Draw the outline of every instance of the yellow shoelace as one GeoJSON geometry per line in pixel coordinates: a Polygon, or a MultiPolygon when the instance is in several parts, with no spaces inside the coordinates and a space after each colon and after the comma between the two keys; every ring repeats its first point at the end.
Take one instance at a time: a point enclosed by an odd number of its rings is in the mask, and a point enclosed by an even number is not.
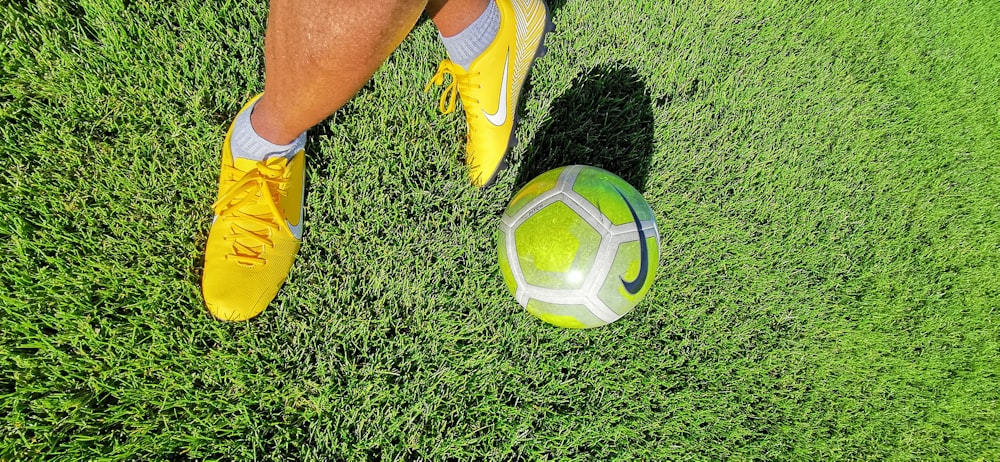
{"type": "Polygon", "coordinates": [[[285,187],[289,181],[290,170],[286,169],[287,159],[278,157],[259,162],[247,173],[229,166],[226,175],[242,175],[241,179],[213,204],[213,210],[219,218],[225,217],[231,221],[230,233],[224,239],[233,241],[232,253],[226,255],[226,259],[234,259],[240,263],[251,265],[264,264],[263,253],[269,248],[273,248],[274,244],[270,239],[271,234],[280,228],[278,202],[281,195],[285,194],[285,187]],[[253,214],[245,210],[249,207],[259,205],[262,201],[267,207],[266,212],[253,214]],[[259,229],[263,226],[263,230],[255,231],[251,228],[259,229]]]}
{"type": "MultiPolygon", "coordinates": [[[[448,59],[444,59],[440,64],[437,72],[427,84],[424,91],[429,91],[433,85],[440,86],[444,86],[444,80],[446,76],[451,76],[451,81],[444,89],[440,98],[439,109],[444,115],[455,111],[456,101],[464,89],[467,94],[469,89],[473,88],[472,82],[474,78],[478,74],[466,72],[462,67],[448,59]]],[[[478,103],[478,100],[472,99],[468,99],[474,103],[478,103]]],[[[465,108],[467,113],[472,113],[469,108],[465,108]]],[[[466,94],[467,99],[470,95],[466,94]]]]}

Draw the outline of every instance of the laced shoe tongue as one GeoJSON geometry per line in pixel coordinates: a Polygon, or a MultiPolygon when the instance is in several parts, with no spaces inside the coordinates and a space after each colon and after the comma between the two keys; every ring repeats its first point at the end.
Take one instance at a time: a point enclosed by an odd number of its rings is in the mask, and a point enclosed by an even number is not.
{"type": "Polygon", "coordinates": [[[245,159],[237,159],[233,167],[246,172],[214,206],[217,215],[226,217],[230,222],[230,237],[233,241],[232,256],[245,263],[253,264],[262,262],[262,255],[274,245],[269,236],[279,228],[278,218],[280,214],[278,209],[279,197],[287,180],[284,167],[288,161],[281,157],[259,162],[245,159]]]}

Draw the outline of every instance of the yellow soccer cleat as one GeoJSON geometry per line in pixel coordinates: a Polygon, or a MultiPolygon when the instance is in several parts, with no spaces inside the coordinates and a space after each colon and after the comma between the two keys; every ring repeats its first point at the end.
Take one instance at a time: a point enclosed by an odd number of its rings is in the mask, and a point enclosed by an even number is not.
{"type": "Polygon", "coordinates": [[[447,58],[440,63],[437,73],[427,85],[425,91],[433,85],[444,85],[445,75],[451,75],[451,82],[445,89],[440,100],[440,110],[446,114],[455,110],[456,94],[460,96],[466,116],[468,129],[466,162],[471,182],[478,187],[488,186],[495,180],[498,172],[507,167],[505,158],[510,148],[516,144],[515,131],[518,104],[523,87],[534,59],[545,54],[544,35],[553,29],[545,3],[541,0],[496,0],[500,16],[500,26],[496,37],[483,53],[472,62],[467,71],[447,58]]]}
{"type": "MultiPolygon", "coordinates": [[[[213,207],[215,215],[206,246],[202,288],[205,302],[212,315],[221,320],[235,321],[251,319],[265,309],[286,279],[299,248],[302,234],[305,154],[301,149],[291,159],[276,157],[260,161],[238,158],[234,160],[231,151],[231,138],[233,130],[232,125],[224,140],[218,198],[213,207]]],[[[246,110],[259,96],[249,102],[240,112],[246,110]]]]}

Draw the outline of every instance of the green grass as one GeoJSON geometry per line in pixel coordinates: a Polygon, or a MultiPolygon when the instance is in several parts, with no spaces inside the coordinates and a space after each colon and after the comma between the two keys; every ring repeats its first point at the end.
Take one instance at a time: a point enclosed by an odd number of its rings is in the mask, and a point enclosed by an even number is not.
{"type": "Polygon", "coordinates": [[[238,106],[262,87],[262,42],[266,3],[220,0],[15,2],[0,3],[0,248],[0,460],[201,459],[348,460],[707,460],[1000,459],[1000,327],[997,320],[1000,297],[1000,4],[988,1],[753,2],[749,1],[553,0],[557,30],[533,72],[512,169],[483,193],[467,186],[461,163],[464,120],[436,113],[437,94],[421,92],[445,54],[431,22],[424,20],[355,99],[311,133],[305,243],[288,283],[265,314],[245,324],[213,322],[199,299],[201,254],[208,231],[221,138],[238,106]],[[606,328],[574,332],[546,326],[523,312],[506,291],[495,261],[494,234],[502,209],[518,186],[546,168],[580,162],[616,171],[645,193],[663,233],[661,268],[650,296],[628,317],[606,328]]]}

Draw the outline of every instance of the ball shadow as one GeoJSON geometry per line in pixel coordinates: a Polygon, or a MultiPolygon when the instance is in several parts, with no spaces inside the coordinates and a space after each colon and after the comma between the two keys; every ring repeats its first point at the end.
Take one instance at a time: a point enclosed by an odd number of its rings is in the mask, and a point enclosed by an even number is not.
{"type": "Polygon", "coordinates": [[[621,177],[644,193],[654,147],[653,128],[653,108],[649,90],[635,70],[623,65],[612,64],[595,67],[574,80],[570,90],[556,99],[552,104],[548,119],[539,130],[523,155],[517,178],[515,191],[541,173],[562,166],[580,164],[603,168],[621,177]]]}

